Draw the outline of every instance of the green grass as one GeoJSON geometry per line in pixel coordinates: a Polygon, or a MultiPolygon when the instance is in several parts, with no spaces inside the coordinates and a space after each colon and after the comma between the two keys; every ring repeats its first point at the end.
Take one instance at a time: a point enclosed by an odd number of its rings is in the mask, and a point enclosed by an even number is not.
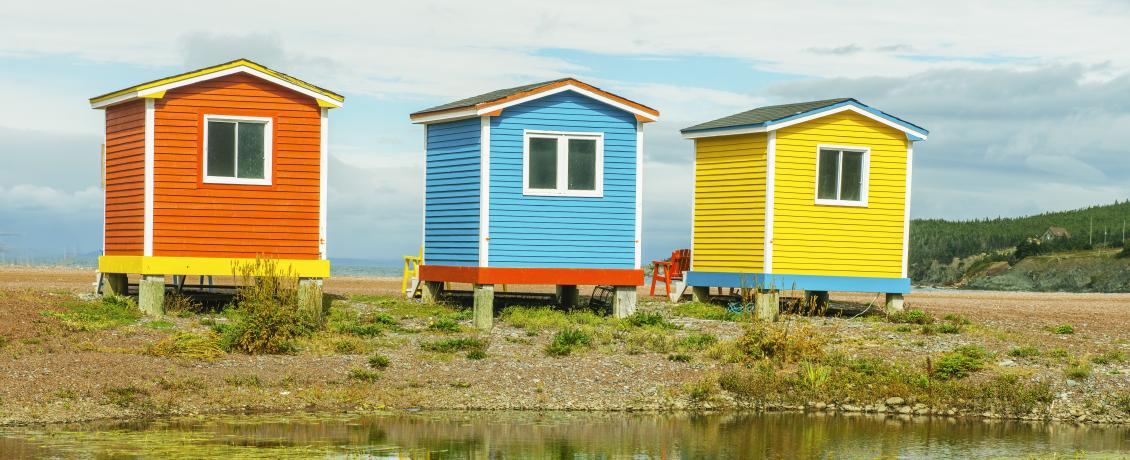
{"type": "Polygon", "coordinates": [[[461,316],[468,314],[457,310],[450,305],[439,303],[424,303],[419,301],[398,296],[378,295],[352,295],[350,301],[361,303],[378,308],[392,317],[401,318],[426,318],[442,316],[452,316],[462,319],[466,319],[461,316]]]}
{"type": "Polygon", "coordinates": [[[1023,358],[1039,356],[1041,351],[1037,348],[1032,346],[1023,346],[1021,347],[1016,347],[1011,349],[1008,353],[1009,356],[1023,358]]]}
{"type": "Polygon", "coordinates": [[[103,395],[107,403],[125,409],[142,409],[150,406],[149,397],[150,393],[146,390],[132,385],[121,387],[111,387],[107,388],[103,391],[103,395]]]}
{"type": "Polygon", "coordinates": [[[892,323],[913,324],[925,325],[934,323],[934,318],[923,310],[915,309],[910,309],[904,311],[891,313],[887,315],[887,320],[892,323]]]}
{"type": "Polygon", "coordinates": [[[1063,325],[1058,325],[1051,328],[1051,331],[1056,334],[1067,335],[1076,333],[1073,326],[1069,324],[1061,324],[1063,325]]]}
{"type": "Polygon", "coordinates": [[[973,324],[972,322],[967,316],[955,314],[948,314],[943,317],[943,319],[957,325],[965,326],[973,324]]]}
{"type": "Polygon", "coordinates": [[[1102,365],[1122,363],[1126,362],[1127,359],[1125,354],[1119,350],[1112,350],[1091,358],[1091,363],[1102,365]]]}
{"type": "Polygon", "coordinates": [[[655,327],[667,329],[675,329],[680,328],[666,319],[662,314],[653,312],[637,312],[622,320],[627,325],[633,327],[655,327]]]}
{"type": "Polygon", "coordinates": [[[615,324],[616,320],[598,315],[590,311],[580,310],[566,312],[546,307],[508,307],[501,312],[500,320],[518,328],[523,329],[531,333],[538,333],[548,331],[555,331],[571,327],[575,328],[584,327],[588,328],[609,327],[615,324]]]}
{"type": "Polygon", "coordinates": [[[390,360],[387,356],[379,354],[374,355],[369,357],[368,362],[369,367],[375,369],[386,369],[390,364],[390,360]]]}
{"type": "Polygon", "coordinates": [[[730,321],[739,321],[742,317],[740,314],[732,312],[723,306],[700,302],[678,303],[672,309],[672,314],[678,316],[696,318],[709,320],[730,321]]]}
{"type": "Polygon", "coordinates": [[[485,351],[489,344],[486,340],[473,337],[459,337],[455,338],[451,338],[419,343],[422,350],[443,353],[452,353],[464,351],[469,352],[477,350],[480,351],[485,351]]]}
{"type": "Polygon", "coordinates": [[[984,366],[984,362],[987,356],[986,350],[978,346],[961,346],[950,352],[946,352],[941,354],[934,364],[933,373],[934,377],[942,380],[959,379],[964,378],[974,372],[980,371],[984,366]]]}
{"type": "Polygon", "coordinates": [[[1086,380],[1092,375],[1092,367],[1090,363],[1082,361],[1077,361],[1069,364],[1064,370],[1064,374],[1067,378],[1075,380],[1086,380]]]}
{"type": "Polygon", "coordinates": [[[398,327],[398,323],[392,316],[385,313],[373,312],[362,314],[351,308],[343,305],[339,302],[335,302],[327,318],[327,329],[334,332],[362,337],[373,337],[381,335],[387,329],[398,327]]]}
{"type": "Polygon", "coordinates": [[[591,335],[584,331],[577,329],[568,328],[557,332],[554,336],[550,344],[546,346],[545,351],[547,355],[557,357],[568,356],[578,349],[591,347],[593,343],[593,339],[591,335]]]}
{"type": "Polygon", "coordinates": [[[257,375],[251,374],[244,375],[229,375],[224,377],[224,380],[228,385],[236,387],[253,387],[257,388],[263,385],[262,380],[257,375]]]}
{"type": "Polygon", "coordinates": [[[369,383],[375,382],[380,379],[380,374],[377,372],[360,368],[354,368],[349,371],[348,375],[348,379],[360,382],[369,383]]]}
{"type": "Polygon", "coordinates": [[[429,323],[428,328],[430,331],[444,333],[457,333],[462,331],[462,328],[456,320],[448,316],[442,316],[444,317],[435,318],[429,323]]]}
{"type": "Polygon", "coordinates": [[[707,333],[693,333],[676,340],[675,345],[677,349],[688,351],[703,351],[718,343],[719,339],[715,335],[707,333]]]}
{"type": "Polygon", "coordinates": [[[151,321],[144,323],[144,326],[150,328],[160,330],[165,330],[173,328],[175,325],[171,322],[163,320],[157,320],[155,321],[151,321]]]}
{"type": "Polygon", "coordinates": [[[130,297],[108,296],[100,299],[88,301],[70,300],[63,302],[61,306],[66,310],[62,312],[43,312],[42,315],[57,318],[69,329],[76,331],[93,331],[110,329],[135,323],[143,316],[136,304],[130,297]]]}
{"type": "Polygon", "coordinates": [[[668,355],[667,360],[675,362],[680,362],[685,363],[690,362],[694,359],[691,355],[680,353],[675,353],[668,355]]]}

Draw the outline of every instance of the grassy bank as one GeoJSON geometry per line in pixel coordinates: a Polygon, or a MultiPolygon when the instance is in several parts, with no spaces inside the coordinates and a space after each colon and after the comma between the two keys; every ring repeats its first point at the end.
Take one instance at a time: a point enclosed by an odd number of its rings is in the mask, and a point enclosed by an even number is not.
{"type": "MultiPolygon", "coordinates": [[[[1130,343],[1125,333],[1099,332],[1085,320],[1042,324],[983,320],[975,314],[936,313],[926,304],[899,315],[866,314],[837,317],[786,315],[778,324],[753,323],[714,304],[644,302],[636,316],[618,320],[582,311],[564,312],[541,306],[513,307],[500,312],[494,329],[487,334],[471,329],[469,312],[459,306],[426,304],[389,296],[357,295],[336,298],[321,311],[277,311],[264,305],[210,310],[187,299],[172,299],[169,316],[159,319],[141,317],[129,299],[83,299],[70,292],[0,289],[0,422],[11,424],[221,412],[425,408],[439,409],[660,410],[799,409],[1076,420],[1083,422],[1126,422],[1130,416],[1130,343]]],[[[865,304],[839,303],[844,312],[863,312],[865,304]]]]}

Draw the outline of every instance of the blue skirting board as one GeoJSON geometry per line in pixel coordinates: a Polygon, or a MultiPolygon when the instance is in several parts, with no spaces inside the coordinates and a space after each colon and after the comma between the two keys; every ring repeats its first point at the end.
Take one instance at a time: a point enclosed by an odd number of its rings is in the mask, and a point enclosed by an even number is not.
{"type": "Polygon", "coordinates": [[[911,287],[910,278],[892,278],[810,275],[717,272],[688,271],[684,276],[688,286],[747,288],[821,291],[854,292],[908,293],[911,287]]]}

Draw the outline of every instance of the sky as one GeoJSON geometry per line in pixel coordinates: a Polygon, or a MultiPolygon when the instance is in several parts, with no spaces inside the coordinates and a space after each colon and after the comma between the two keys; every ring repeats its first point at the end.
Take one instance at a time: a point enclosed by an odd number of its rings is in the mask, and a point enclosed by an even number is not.
{"type": "Polygon", "coordinates": [[[645,127],[644,258],[648,261],[690,244],[692,144],[678,135],[680,128],[763,105],[850,96],[931,130],[929,140],[915,146],[912,217],[962,219],[1021,215],[1107,203],[1130,198],[1130,40],[1130,3],[1121,1],[951,1],[941,2],[857,1],[809,2],[700,1],[442,2],[422,0],[350,2],[200,1],[159,4],[133,1],[65,2],[44,0],[7,4],[0,15],[0,99],[8,102],[0,115],[0,243],[7,257],[95,253],[101,245],[102,193],[98,186],[103,112],[90,109],[87,98],[147,81],[244,57],[346,95],[346,107],[330,111],[329,257],[368,259],[392,264],[420,247],[423,128],[407,120],[412,111],[500,88],[571,76],[660,110],[662,120],[645,127]]]}

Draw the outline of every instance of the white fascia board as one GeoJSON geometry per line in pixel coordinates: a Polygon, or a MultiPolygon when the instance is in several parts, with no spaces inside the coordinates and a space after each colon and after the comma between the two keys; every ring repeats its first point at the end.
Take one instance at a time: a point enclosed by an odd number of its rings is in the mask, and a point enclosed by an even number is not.
{"type": "Polygon", "coordinates": [[[489,106],[479,109],[472,108],[429,115],[424,115],[411,119],[415,123],[428,123],[452,121],[460,119],[486,115],[513,106],[566,91],[573,91],[625,111],[656,122],[659,118],[654,115],[577,86],[568,84],[553,89],[537,93],[521,98],[489,106]]]}
{"type": "Polygon", "coordinates": [[[210,73],[149,88],[126,94],[107,100],[91,104],[93,109],[98,109],[129,100],[142,97],[201,82],[241,72],[247,73],[324,102],[336,108],[341,108],[343,103],[298,85],[246,66],[238,66],[232,68],[210,73]]]}
{"type": "Polygon", "coordinates": [[[846,111],[851,111],[896,129],[905,133],[914,135],[924,140],[928,137],[926,134],[921,132],[915,131],[891,121],[885,118],[853,105],[850,104],[819,112],[806,116],[777,123],[770,123],[764,129],[771,131],[802,123],[830,115],[846,111]]]}
{"type": "Polygon", "coordinates": [[[757,126],[755,127],[751,127],[728,129],[722,129],[685,133],[681,135],[685,139],[694,139],[710,137],[724,136],[745,134],[762,133],[767,131],[766,127],[762,126],[757,126]]]}
{"type": "Polygon", "coordinates": [[[478,117],[480,116],[474,108],[469,108],[461,110],[427,115],[423,115],[411,118],[411,122],[415,124],[427,124],[454,121],[478,117]]]}

